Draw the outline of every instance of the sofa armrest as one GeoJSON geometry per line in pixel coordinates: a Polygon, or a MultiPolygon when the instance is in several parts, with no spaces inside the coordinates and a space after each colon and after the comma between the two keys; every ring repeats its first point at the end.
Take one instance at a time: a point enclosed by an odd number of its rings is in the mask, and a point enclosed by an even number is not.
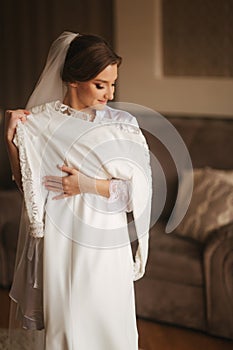
{"type": "Polygon", "coordinates": [[[205,245],[204,254],[204,270],[206,281],[206,291],[207,313],[207,325],[209,332],[215,335],[226,337],[233,339],[233,223],[232,223],[212,232],[205,245]]]}

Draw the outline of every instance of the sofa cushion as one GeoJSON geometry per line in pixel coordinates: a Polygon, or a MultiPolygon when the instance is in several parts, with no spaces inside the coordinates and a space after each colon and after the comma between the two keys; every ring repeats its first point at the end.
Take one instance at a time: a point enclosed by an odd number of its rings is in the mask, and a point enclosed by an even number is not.
{"type": "Polygon", "coordinates": [[[151,229],[150,236],[150,242],[149,246],[150,248],[146,273],[147,278],[158,279],[189,285],[198,286],[203,286],[202,259],[202,245],[197,242],[187,238],[178,237],[175,233],[165,234],[165,222],[160,221],[151,229]]]}
{"type": "MultiPolygon", "coordinates": [[[[221,227],[233,221],[233,171],[221,171],[208,168],[202,169],[194,169],[194,187],[191,202],[188,211],[180,224],[176,230],[176,234],[192,238],[198,241],[203,242],[207,239],[211,231],[221,227]]],[[[185,197],[186,190],[185,175],[182,184],[182,193],[185,197]]],[[[182,198],[180,198],[180,206],[182,206],[182,198]]],[[[177,207],[177,214],[179,210],[177,207]]]]}

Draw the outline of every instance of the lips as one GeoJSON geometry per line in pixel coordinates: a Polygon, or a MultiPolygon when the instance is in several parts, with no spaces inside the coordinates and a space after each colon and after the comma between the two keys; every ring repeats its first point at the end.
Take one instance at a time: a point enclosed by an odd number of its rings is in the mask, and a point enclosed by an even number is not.
{"type": "Polygon", "coordinates": [[[98,102],[102,104],[106,104],[107,102],[107,100],[98,100],[98,102]]]}

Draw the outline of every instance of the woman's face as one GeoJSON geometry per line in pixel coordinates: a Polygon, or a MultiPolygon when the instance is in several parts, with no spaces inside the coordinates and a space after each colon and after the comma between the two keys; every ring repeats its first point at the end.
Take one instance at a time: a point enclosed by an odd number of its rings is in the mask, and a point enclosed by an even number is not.
{"type": "Polygon", "coordinates": [[[85,82],[78,82],[69,84],[75,89],[75,96],[76,108],[80,110],[85,108],[92,107],[100,108],[104,106],[108,101],[113,99],[114,95],[115,86],[115,82],[117,78],[117,73],[118,69],[117,64],[113,64],[108,66],[94,78],[92,80],[85,82]]]}

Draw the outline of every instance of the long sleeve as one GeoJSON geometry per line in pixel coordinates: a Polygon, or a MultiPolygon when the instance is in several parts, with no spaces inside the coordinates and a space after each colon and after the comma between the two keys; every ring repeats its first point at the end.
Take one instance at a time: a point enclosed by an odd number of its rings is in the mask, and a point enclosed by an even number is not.
{"type": "Polygon", "coordinates": [[[145,141],[144,146],[144,173],[143,173],[137,169],[135,171],[132,180],[132,207],[136,230],[138,235],[138,248],[136,252],[135,258],[134,269],[134,279],[135,281],[139,279],[144,275],[147,261],[148,257],[149,239],[150,220],[151,210],[152,184],[152,180],[149,154],[149,150],[145,141]]]}
{"type": "Polygon", "coordinates": [[[38,150],[36,148],[34,140],[28,132],[25,132],[25,126],[20,122],[18,122],[16,133],[14,140],[14,142],[18,148],[19,152],[20,163],[23,189],[26,208],[30,224],[30,235],[36,238],[40,238],[44,236],[44,225],[43,221],[44,213],[44,206],[46,198],[47,193],[43,190],[41,185],[40,170],[40,164],[41,162],[38,150]]]}
{"type": "Polygon", "coordinates": [[[21,306],[17,309],[17,317],[23,328],[33,330],[38,329],[40,330],[44,328],[43,311],[43,272],[44,218],[44,208],[47,195],[47,191],[43,191],[41,184],[40,170],[41,158],[37,141],[29,131],[25,125],[19,121],[14,139],[14,142],[19,151],[19,156],[22,180],[22,185],[24,194],[25,210],[23,205],[19,237],[19,241],[14,279],[10,291],[10,297],[21,306]]]}
{"type": "MultiPolygon", "coordinates": [[[[122,131],[118,138],[116,138],[116,154],[124,154],[124,158],[116,156],[108,165],[107,170],[114,178],[124,179],[125,186],[130,183],[130,190],[121,191],[116,197],[118,199],[123,192],[127,195],[123,196],[122,205],[122,209],[132,211],[134,221],[129,224],[135,227],[138,240],[138,248],[136,252],[134,266],[134,279],[135,281],[144,276],[148,255],[150,220],[151,210],[152,184],[152,180],[149,150],[144,137],[139,128],[128,127],[125,125],[120,129],[118,124],[116,127],[122,131]],[[122,142],[123,133],[128,140],[122,142]],[[126,206],[126,200],[129,205],[126,206]]],[[[114,184],[113,182],[112,186],[120,186],[120,184],[114,184]]],[[[116,204],[116,212],[118,208],[116,204]]],[[[135,237],[131,237],[131,239],[135,239],[135,237]]],[[[129,233],[131,230],[129,226],[129,233]]]]}

